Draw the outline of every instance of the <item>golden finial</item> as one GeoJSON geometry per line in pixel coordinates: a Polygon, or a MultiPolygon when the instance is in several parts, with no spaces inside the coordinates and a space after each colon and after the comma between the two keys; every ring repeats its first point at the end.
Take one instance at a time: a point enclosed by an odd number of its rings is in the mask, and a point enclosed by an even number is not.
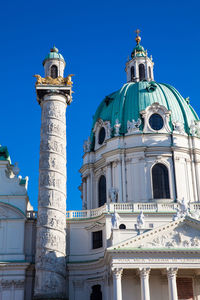
{"type": "Polygon", "coordinates": [[[137,35],[135,39],[138,46],[139,42],[140,44],[141,38],[141,36],[140,38],[139,33],[142,32],[138,29],[135,30],[136,35],[137,35]]]}

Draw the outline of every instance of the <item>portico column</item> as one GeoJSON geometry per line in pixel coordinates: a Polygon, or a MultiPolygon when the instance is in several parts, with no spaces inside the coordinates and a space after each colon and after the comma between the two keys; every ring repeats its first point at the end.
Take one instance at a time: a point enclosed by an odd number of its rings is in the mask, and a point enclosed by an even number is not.
{"type": "Polygon", "coordinates": [[[141,300],[150,300],[149,282],[149,278],[150,268],[141,268],[143,269],[139,269],[140,274],[141,286],[141,300]]]}
{"type": "Polygon", "coordinates": [[[177,272],[177,268],[168,268],[167,270],[168,284],[169,296],[169,300],[178,300],[177,292],[176,277],[177,272]]]}
{"type": "Polygon", "coordinates": [[[113,300],[122,300],[122,294],[121,281],[121,277],[123,269],[121,268],[116,268],[114,269],[113,270],[113,300]]]}

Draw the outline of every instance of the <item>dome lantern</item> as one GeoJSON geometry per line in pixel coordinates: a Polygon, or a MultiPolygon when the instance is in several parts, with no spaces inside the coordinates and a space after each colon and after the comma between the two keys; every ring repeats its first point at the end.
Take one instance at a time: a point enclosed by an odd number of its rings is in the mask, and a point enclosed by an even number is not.
{"type": "Polygon", "coordinates": [[[153,70],[153,66],[154,64],[152,61],[152,57],[148,58],[147,52],[140,43],[141,41],[141,37],[139,36],[140,30],[138,29],[134,32],[136,32],[136,36],[135,41],[136,39],[136,45],[131,54],[131,59],[127,61],[125,70],[127,74],[127,82],[136,82],[140,81],[145,80],[149,81],[154,80],[153,70]]]}
{"type": "Polygon", "coordinates": [[[43,62],[43,64],[45,71],[45,77],[49,77],[56,78],[60,76],[63,77],[64,75],[64,71],[66,63],[62,55],[60,54],[58,49],[54,45],[53,49],[52,47],[49,53],[45,58],[43,62]]]}

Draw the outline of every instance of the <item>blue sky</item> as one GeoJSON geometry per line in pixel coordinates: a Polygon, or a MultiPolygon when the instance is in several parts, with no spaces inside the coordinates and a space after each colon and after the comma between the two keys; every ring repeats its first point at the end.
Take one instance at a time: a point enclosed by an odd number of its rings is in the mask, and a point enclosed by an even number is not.
{"type": "Polygon", "coordinates": [[[32,204],[37,208],[39,155],[40,129],[40,119],[41,111],[36,99],[33,74],[43,74],[42,61],[54,43],[66,59],[66,74],[74,73],[74,94],[73,103],[67,109],[67,122],[68,194],[67,203],[68,209],[81,209],[80,193],[78,189],[80,182],[80,175],[78,171],[82,165],[83,143],[90,133],[92,118],[99,103],[106,95],[120,88],[126,81],[124,68],[127,57],[135,46],[134,31],[137,27],[141,29],[142,44],[153,57],[155,64],[155,81],[173,84],[184,97],[190,96],[191,103],[199,115],[200,113],[199,104],[200,100],[199,79],[200,20],[199,16],[200,6],[199,1],[145,1],[132,1],[128,0],[120,1],[87,1],[45,1],[17,1],[1,2],[0,19],[0,37],[1,57],[0,88],[1,126],[0,143],[7,146],[13,163],[18,161],[22,176],[29,176],[29,184],[28,193],[32,204]]]}

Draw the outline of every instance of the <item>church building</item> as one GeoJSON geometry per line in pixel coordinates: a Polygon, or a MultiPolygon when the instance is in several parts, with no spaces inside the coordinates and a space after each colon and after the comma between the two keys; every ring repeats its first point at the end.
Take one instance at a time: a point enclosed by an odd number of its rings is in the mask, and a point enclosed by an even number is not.
{"type": "Polygon", "coordinates": [[[28,178],[21,178],[18,164],[12,164],[7,147],[0,146],[0,271],[0,300],[62,300],[194,300],[200,300],[200,119],[190,104],[189,98],[184,98],[172,85],[154,81],[154,61],[141,44],[141,39],[137,29],[136,44],[125,66],[127,82],[118,90],[106,96],[99,105],[94,115],[91,131],[83,146],[84,153],[81,174],[81,183],[82,211],[66,211],[66,110],[72,101],[72,74],[64,77],[65,59],[54,46],[43,62],[45,76],[36,75],[36,97],[41,109],[41,123],[38,202],[38,212],[34,211],[27,194],[28,178]]]}

